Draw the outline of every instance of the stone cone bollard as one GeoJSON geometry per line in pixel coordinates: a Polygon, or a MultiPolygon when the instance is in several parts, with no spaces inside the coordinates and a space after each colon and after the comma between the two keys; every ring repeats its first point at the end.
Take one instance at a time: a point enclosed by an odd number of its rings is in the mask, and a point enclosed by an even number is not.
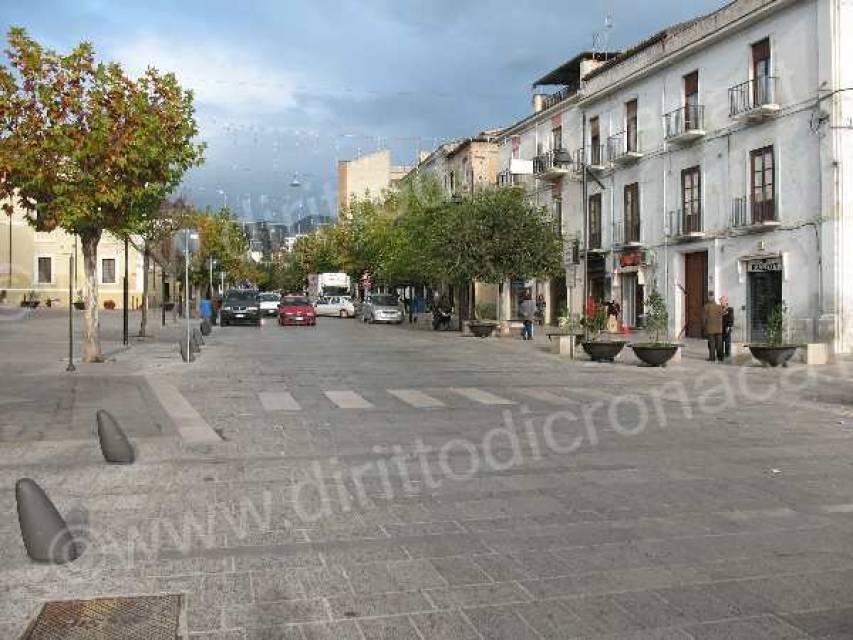
{"type": "Polygon", "coordinates": [[[99,441],[103,456],[107,462],[114,464],[132,464],[135,459],[135,453],[129,441],[113,416],[105,410],[98,410],[96,415],[99,441]]]}
{"type": "Polygon", "coordinates": [[[195,352],[190,346],[189,353],[188,350],[188,346],[186,340],[183,339],[179,341],[179,350],[182,358],[184,362],[191,362],[195,361],[195,352]]]}
{"type": "Polygon", "coordinates": [[[201,331],[197,328],[192,328],[192,338],[199,346],[204,345],[204,340],[201,331]]]}
{"type": "Polygon", "coordinates": [[[39,485],[30,478],[21,478],[16,484],[15,490],[18,516],[21,534],[28,555],[33,561],[57,564],[63,564],[76,560],[81,554],[66,523],[56,508],[39,485]]]}
{"type": "Polygon", "coordinates": [[[212,332],[212,325],[209,319],[205,318],[200,325],[200,331],[203,336],[209,336],[212,332]]]}

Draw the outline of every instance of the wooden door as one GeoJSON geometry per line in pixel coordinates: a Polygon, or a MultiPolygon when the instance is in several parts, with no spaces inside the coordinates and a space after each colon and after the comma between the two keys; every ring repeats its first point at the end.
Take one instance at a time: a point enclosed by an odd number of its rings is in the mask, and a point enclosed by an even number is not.
{"type": "Polygon", "coordinates": [[[702,338],[702,311],[708,295],[708,256],[706,252],[685,253],[685,290],[686,303],[685,324],[685,333],[687,337],[696,338],[702,338]]]}

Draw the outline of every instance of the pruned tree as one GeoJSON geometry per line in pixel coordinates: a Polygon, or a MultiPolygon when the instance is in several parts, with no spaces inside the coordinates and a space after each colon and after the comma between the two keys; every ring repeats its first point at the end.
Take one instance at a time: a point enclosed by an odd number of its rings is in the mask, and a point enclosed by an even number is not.
{"type": "Polygon", "coordinates": [[[42,47],[18,27],[8,31],[7,65],[0,65],[0,195],[18,199],[33,226],[45,232],[59,227],[80,237],[84,261],[86,288],[83,359],[88,362],[101,361],[98,317],[97,246],[105,230],[123,238],[141,232],[189,168],[200,163],[204,147],[194,142],[198,130],[193,116],[193,93],[182,89],[173,74],[162,74],[151,67],[136,81],[126,76],[119,64],[96,62],[93,46],[85,41],[65,55],[42,47]]]}

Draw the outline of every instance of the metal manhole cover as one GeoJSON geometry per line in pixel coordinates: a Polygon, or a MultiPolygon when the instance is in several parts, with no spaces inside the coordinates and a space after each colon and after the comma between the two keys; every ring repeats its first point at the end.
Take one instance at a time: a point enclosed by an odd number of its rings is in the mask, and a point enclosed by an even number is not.
{"type": "Polygon", "coordinates": [[[179,624],[183,601],[183,595],[164,595],[89,599],[85,600],[55,601],[46,603],[20,640],[174,640],[179,637],[179,624]]]}

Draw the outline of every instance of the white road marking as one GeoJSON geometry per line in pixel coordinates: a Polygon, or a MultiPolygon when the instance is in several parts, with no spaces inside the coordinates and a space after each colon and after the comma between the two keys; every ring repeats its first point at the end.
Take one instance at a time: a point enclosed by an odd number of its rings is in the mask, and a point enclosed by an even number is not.
{"type": "Polygon", "coordinates": [[[293,397],[291,393],[286,391],[280,392],[261,392],[258,394],[261,404],[266,412],[277,411],[298,411],[302,409],[293,397]]]}
{"type": "Polygon", "coordinates": [[[188,444],[198,444],[221,443],[221,439],[218,435],[180,392],[177,388],[154,376],[145,376],[149,386],[163,408],[174,424],[181,438],[188,444]]]}
{"type": "Polygon", "coordinates": [[[324,394],[335,404],[340,408],[347,409],[367,409],[372,408],[375,406],[361,396],[353,391],[345,390],[340,391],[324,391],[324,394]]]}
{"type": "Polygon", "coordinates": [[[476,388],[450,388],[451,391],[468,399],[486,405],[512,405],[516,404],[515,402],[476,388]]]}
{"type": "Polygon", "coordinates": [[[446,405],[439,400],[420,391],[411,389],[388,389],[387,392],[415,408],[422,408],[445,407],[446,405]]]}
{"type": "Polygon", "coordinates": [[[529,397],[556,405],[565,406],[565,405],[578,404],[578,401],[565,396],[562,396],[543,389],[533,388],[518,388],[517,391],[529,397]]]}

